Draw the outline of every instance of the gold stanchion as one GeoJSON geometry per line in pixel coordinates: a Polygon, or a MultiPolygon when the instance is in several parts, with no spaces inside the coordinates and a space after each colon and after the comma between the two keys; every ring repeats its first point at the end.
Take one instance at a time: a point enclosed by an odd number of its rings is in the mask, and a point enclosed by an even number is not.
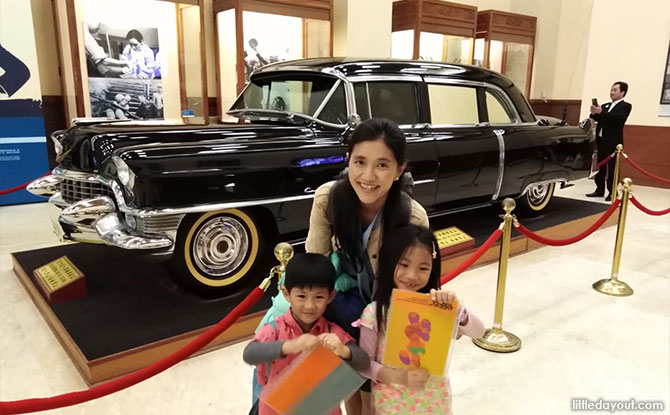
{"type": "Polygon", "coordinates": [[[620,265],[622,248],[629,197],[631,192],[632,182],[630,178],[623,179],[623,189],[618,222],[615,247],[613,259],[613,264],[610,279],[605,279],[598,281],[592,285],[595,290],[608,295],[617,296],[629,296],[633,294],[632,288],[624,282],[618,280],[619,269],[620,265]]]}
{"type": "Polygon", "coordinates": [[[287,263],[293,258],[294,252],[293,247],[289,244],[285,242],[281,242],[276,245],[274,249],[274,254],[276,258],[281,264],[275,266],[271,269],[268,277],[264,279],[260,286],[263,291],[267,291],[270,286],[272,282],[272,278],[276,275],[279,280],[285,271],[287,263]]]}
{"type": "Polygon", "coordinates": [[[486,330],[484,336],[473,340],[476,345],[486,350],[497,352],[514,352],[520,349],[521,345],[521,341],[519,337],[502,329],[502,322],[508,260],[510,248],[510,240],[514,217],[511,213],[515,208],[516,205],[513,199],[508,198],[503,201],[502,205],[505,212],[503,217],[504,221],[502,225],[503,231],[500,252],[495,310],[493,327],[486,330]]]}
{"type": "Polygon", "coordinates": [[[616,147],[615,164],[613,179],[613,188],[611,194],[611,203],[613,204],[618,197],[619,178],[620,174],[620,168],[621,156],[623,152],[623,145],[619,143],[616,147]]]}

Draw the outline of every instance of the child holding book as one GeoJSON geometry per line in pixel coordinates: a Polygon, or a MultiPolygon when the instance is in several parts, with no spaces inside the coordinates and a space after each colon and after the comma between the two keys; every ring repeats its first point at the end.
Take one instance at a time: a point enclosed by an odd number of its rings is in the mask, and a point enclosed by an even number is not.
{"type": "MultiPolygon", "coordinates": [[[[300,353],[310,350],[320,344],[329,349],[356,370],[361,371],[367,369],[369,362],[368,356],[344,330],[335,324],[328,321],[323,317],[326,307],[334,299],[335,270],[329,258],[319,254],[306,253],[295,256],[287,265],[282,293],[290,305],[289,311],[276,318],[273,323],[265,324],[246,347],[243,353],[243,358],[246,363],[257,366],[257,382],[262,387],[270,383],[281,374],[300,353]]],[[[276,412],[262,402],[258,402],[258,415],[276,414],[276,412]]],[[[341,414],[340,407],[332,409],[331,414],[341,414]]],[[[256,400],[259,391],[254,390],[256,400]]]]}
{"type": "MultiPolygon", "coordinates": [[[[407,225],[395,231],[392,237],[383,245],[380,255],[377,283],[377,289],[373,297],[374,301],[365,308],[360,319],[360,346],[369,354],[371,361],[369,369],[363,374],[373,381],[373,405],[378,415],[387,414],[451,414],[451,390],[448,378],[431,377],[425,369],[408,369],[386,366],[381,363],[384,346],[385,331],[393,288],[429,294],[433,301],[440,304],[449,303],[457,297],[450,291],[441,291],[439,282],[441,261],[437,242],[430,229],[413,225],[407,225]]],[[[481,337],[484,333],[484,326],[480,319],[463,307],[458,312],[458,336],[464,334],[471,337],[481,337]]],[[[451,336],[451,333],[431,333],[431,335],[451,336]]]]}

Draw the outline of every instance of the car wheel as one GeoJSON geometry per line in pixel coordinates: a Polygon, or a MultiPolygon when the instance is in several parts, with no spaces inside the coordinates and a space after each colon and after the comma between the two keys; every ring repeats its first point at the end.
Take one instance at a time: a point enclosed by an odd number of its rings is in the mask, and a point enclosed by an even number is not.
{"type": "Polygon", "coordinates": [[[541,213],[542,210],[546,208],[553,196],[555,188],[555,183],[545,183],[543,184],[538,184],[532,185],[522,197],[517,200],[517,209],[520,215],[528,217],[537,216],[541,213]]]}
{"type": "Polygon", "coordinates": [[[262,251],[263,242],[253,215],[238,209],[223,210],[188,216],[181,224],[172,261],[175,266],[177,281],[187,289],[203,294],[219,294],[230,290],[242,280],[252,269],[262,251]]]}

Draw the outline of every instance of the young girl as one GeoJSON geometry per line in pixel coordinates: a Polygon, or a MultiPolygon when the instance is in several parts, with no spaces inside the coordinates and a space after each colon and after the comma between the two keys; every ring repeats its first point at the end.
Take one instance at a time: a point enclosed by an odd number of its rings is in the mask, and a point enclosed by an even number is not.
{"type": "MultiPolygon", "coordinates": [[[[385,327],[389,310],[391,295],[394,288],[430,294],[433,301],[439,303],[448,303],[457,297],[453,292],[439,290],[440,267],[441,263],[438,246],[433,234],[429,229],[413,225],[407,225],[395,231],[392,237],[381,248],[376,292],[373,297],[374,301],[364,309],[360,322],[360,346],[369,354],[371,362],[370,367],[364,374],[373,381],[373,405],[378,415],[387,414],[451,414],[451,391],[448,378],[430,377],[425,369],[409,369],[389,367],[380,363],[384,346],[385,327]]],[[[473,337],[481,337],[484,333],[484,327],[481,320],[461,306],[458,316],[458,336],[463,334],[473,337]]],[[[449,332],[442,335],[449,336],[449,332]]]]}

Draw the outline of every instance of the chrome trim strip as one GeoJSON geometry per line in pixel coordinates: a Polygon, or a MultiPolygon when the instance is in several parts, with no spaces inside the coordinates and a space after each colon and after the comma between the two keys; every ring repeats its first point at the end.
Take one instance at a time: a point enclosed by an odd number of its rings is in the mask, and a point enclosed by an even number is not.
{"type": "Polygon", "coordinates": [[[484,207],[491,206],[491,203],[481,203],[483,204],[478,204],[473,206],[463,207],[448,210],[444,211],[428,213],[428,218],[433,218],[464,211],[472,210],[477,209],[484,207]]]}
{"type": "Polygon", "coordinates": [[[423,80],[422,76],[415,74],[409,74],[407,75],[353,75],[348,78],[350,82],[366,82],[383,81],[394,82],[398,81],[411,82],[422,82],[423,80]]]}
{"type": "Polygon", "coordinates": [[[433,183],[437,180],[433,179],[424,179],[426,180],[422,180],[414,181],[413,184],[414,185],[424,184],[433,183]]]}
{"type": "Polygon", "coordinates": [[[493,131],[497,138],[499,146],[499,156],[498,175],[496,183],[496,187],[493,195],[491,199],[493,201],[497,200],[500,194],[503,179],[505,160],[505,144],[503,136],[506,130],[494,129],[493,131]]]}
{"type": "Polygon", "coordinates": [[[336,90],[342,82],[342,81],[338,79],[331,88],[326,96],[320,104],[316,111],[315,112],[312,117],[315,119],[318,119],[318,117],[336,90]]]}
{"type": "Polygon", "coordinates": [[[370,101],[369,85],[366,81],[365,85],[366,87],[366,98],[368,113],[369,117],[372,117],[372,113],[370,101]]]}
{"type": "Polygon", "coordinates": [[[198,205],[190,207],[155,209],[133,209],[126,207],[119,210],[129,214],[142,217],[148,217],[181,214],[207,212],[217,210],[229,209],[278,203],[302,200],[313,199],[314,194],[305,194],[305,195],[268,199],[263,199],[248,201],[232,202],[198,205]]]}
{"type": "Polygon", "coordinates": [[[450,84],[465,85],[477,87],[486,87],[491,85],[482,81],[474,81],[470,80],[458,79],[443,77],[432,76],[424,76],[423,78],[426,83],[450,84]]]}
{"type": "Polygon", "coordinates": [[[130,207],[126,203],[119,184],[115,181],[90,173],[70,171],[58,167],[54,170],[54,174],[78,180],[84,180],[97,181],[110,187],[114,194],[120,212],[127,213],[134,216],[147,217],[181,214],[206,212],[214,210],[219,210],[278,203],[310,199],[314,197],[312,194],[266,199],[261,199],[249,201],[228,202],[220,203],[199,205],[187,207],[159,209],[139,209],[130,207]]]}

